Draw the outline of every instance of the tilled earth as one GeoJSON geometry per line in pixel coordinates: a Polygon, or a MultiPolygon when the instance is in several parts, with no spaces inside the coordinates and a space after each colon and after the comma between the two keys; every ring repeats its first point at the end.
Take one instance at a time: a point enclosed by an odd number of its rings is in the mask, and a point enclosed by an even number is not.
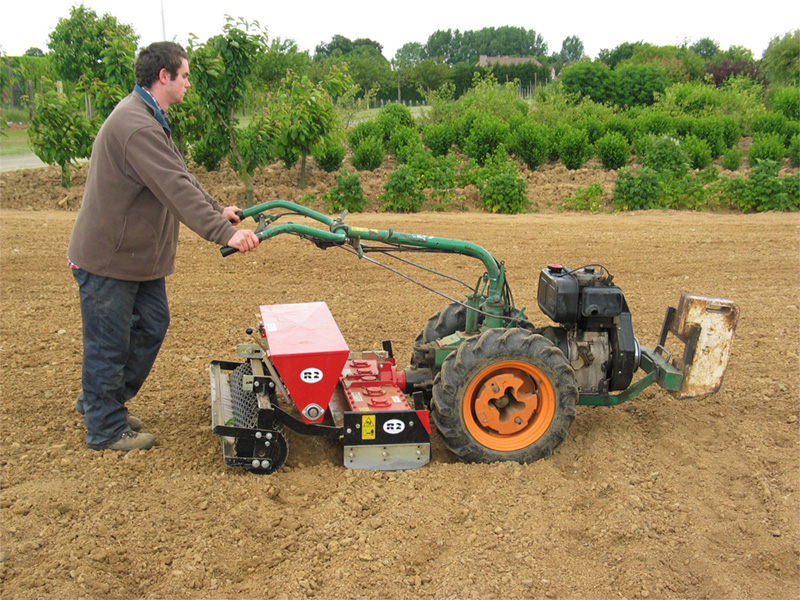
{"type": "MultiPolygon", "coordinates": [[[[552,167],[529,175],[538,212],[519,216],[490,215],[474,210],[474,195],[466,189],[460,211],[398,215],[373,212],[348,216],[350,224],[471,240],[505,261],[515,297],[536,324],[547,324],[535,305],[538,271],[549,262],[606,265],[626,294],[640,343],[654,346],[666,307],[686,291],[735,299],[742,311],[727,376],[717,395],[681,402],[654,388],[613,409],[581,407],[567,439],[550,459],[532,464],[461,464],[435,438],[432,464],[407,472],[373,472],[345,470],[338,445],[289,433],[290,453],[286,468],[267,477],[225,468],[219,441],[211,433],[207,363],[215,359],[236,360],[236,344],[248,341],[244,329],[257,324],[258,304],[326,301],[351,349],[372,349],[391,338],[402,369],[423,322],[448,302],[385,270],[334,248],[323,251],[292,236],[277,237],[249,254],[222,259],[215,246],[183,230],[176,273],[167,279],[173,321],[157,364],[131,410],[159,440],[151,451],[123,454],[85,449],[83,423],[72,407],[80,388],[81,326],[76,287],[66,266],[65,251],[82,188],[82,169],[71,192],[60,191],[55,169],[36,169],[2,175],[1,440],[2,598],[383,598],[387,599],[646,598],[800,598],[800,494],[798,436],[800,285],[800,221],[797,214],[754,215],[669,212],[577,215],[552,208],[573,189],[609,175],[591,167],[574,173],[552,167]]],[[[296,173],[275,170],[261,176],[255,190],[259,199],[300,199],[291,182],[296,173]]],[[[479,263],[462,258],[436,254],[423,262],[472,284],[482,272],[479,263]]],[[[237,183],[224,174],[203,177],[208,189],[224,202],[237,202],[237,183]]],[[[462,294],[451,282],[422,273],[415,277],[450,294],[462,294]]],[[[318,173],[306,193],[323,191],[331,183],[318,173]]],[[[364,185],[374,199],[379,183],[364,185]]]]}

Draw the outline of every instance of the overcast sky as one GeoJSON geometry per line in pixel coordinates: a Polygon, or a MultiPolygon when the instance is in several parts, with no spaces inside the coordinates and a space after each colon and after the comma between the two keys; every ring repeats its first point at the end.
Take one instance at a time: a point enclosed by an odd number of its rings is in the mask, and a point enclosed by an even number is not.
{"type": "MultiPolygon", "coordinates": [[[[308,50],[312,55],[316,46],[338,34],[350,39],[369,38],[382,44],[385,58],[391,59],[402,45],[409,42],[425,43],[429,35],[440,29],[478,30],[486,27],[515,26],[535,30],[548,45],[550,53],[559,51],[563,40],[569,36],[579,36],[589,57],[595,58],[602,48],[612,49],[623,42],[643,41],[657,45],[678,45],[687,40],[691,43],[705,37],[713,39],[725,51],[732,45],[747,47],[759,59],[772,38],[800,28],[800,11],[793,2],[785,0],[667,0],[660,2],[641,0],[567,0],[546,2],[490,0],[483,1],[391,0],[221,0],[83,0],[82,4],[99,14],[109,13],[123,23],[130,24],[140,37],[140,47],[165,38],[186,45],[192,32],[202,41],[221,32],[227,15],[257,22],[267,29],[269,38],[294,39],[301,50],[308,50]]],[[[48,37],[60,18],[68,17],[71,7],[82,2],[65,0],[14,0],[4,3],[0,25],[0,52],[11,56],[23,54],[31,46],[47,51],[48,37]]]]}

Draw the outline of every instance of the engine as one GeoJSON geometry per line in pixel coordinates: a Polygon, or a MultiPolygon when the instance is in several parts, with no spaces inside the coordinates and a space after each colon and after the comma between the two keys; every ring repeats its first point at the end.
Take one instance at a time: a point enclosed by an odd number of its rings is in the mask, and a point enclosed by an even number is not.
{"type": "Polygon", "coordinates": [[[559,346],[571,362],[582,394],[605,394],[609,392],[627,389],[640,362],[640,350],[638,340],[634,337],[631,315],[621,289],[611,284],[613,277],[601,266],[587,266],[574,270],[564,266],[552,264],[541,271],[538,288],[538,304],[543,313],[561,326],[553,330],[559,346]]]}

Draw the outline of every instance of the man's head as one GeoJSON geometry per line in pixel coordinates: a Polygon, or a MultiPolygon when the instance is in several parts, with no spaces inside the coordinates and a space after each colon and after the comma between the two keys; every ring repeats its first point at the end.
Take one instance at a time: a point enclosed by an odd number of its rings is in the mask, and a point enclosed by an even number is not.
{"type": "Polygon", "coordinates": [[[180,46],[172,42],[156,42],[141,51],[135,65],[135,73],[138,84],[150,90],[163,108],[167,109],[170,105],[180,103],[190,85],[188,81],[188,63],[186,51],[180,46]]]}
{"type": "Polygon", "coordinates": [[[181,46],[172,42],[158,42],[150,45],[141,51],[136,62],[135,69],[136,80],[140,86],[149,88],[157,80],[162,69],[166,69],[173,80],[177,76],[182,60],[187,59],[187,54],[181,46]]]}

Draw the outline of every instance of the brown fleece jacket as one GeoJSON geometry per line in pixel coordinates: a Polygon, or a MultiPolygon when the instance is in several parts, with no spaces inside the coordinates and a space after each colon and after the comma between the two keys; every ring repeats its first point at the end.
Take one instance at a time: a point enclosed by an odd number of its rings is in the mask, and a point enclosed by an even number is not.
{"type": "Polygon", "coordinates": [[[153,109],[135,91],[121,101],[103,124],[94,142],[82,204],[74,226],[67,253],[69,260],[82,269],[94,274],[122,280],[144,281],[162,278],[174,271],[180,221],[205,239],[224,246],[237,230],[221,215],[222,207],[203,190],[196,178],[189,173],[182,156],[173,142],[169,131],[156,120],[153,109]]]}

